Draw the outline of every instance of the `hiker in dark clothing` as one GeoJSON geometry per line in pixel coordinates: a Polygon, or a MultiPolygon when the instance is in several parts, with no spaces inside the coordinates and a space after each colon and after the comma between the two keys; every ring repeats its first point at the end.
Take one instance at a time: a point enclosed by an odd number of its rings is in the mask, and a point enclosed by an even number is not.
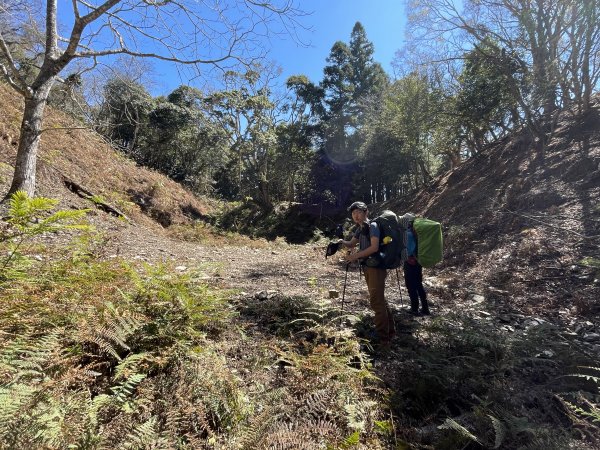
{"type": "Polygon", "coordinates": [[[352,216],[352,220],[358,225],[355,233],[350,241],[340,240],[339,243],[351,248],[359,244],[359,252],[349,254],[346,258],[347,262],[359,261],[364,267],[364,273],[369,293],[370,304],[375,314],[375,326],[380,345],[384,347],[389,347],[391,339],[395,336],[395,327],[392,314],[384,295],[385,283],[387,272],[385,268],[375,267],[378,261],[374,256],[379,250],[380,231],[377,223],[368,220],[368,210],[366,204],[362,202],[354,202],[348,209],[352,216]]]}
{"type": "Polygon", "coordinates": [[[422,268],[417,259],[417,240],[413,229],[409,226],[407,229],[407,243],[406,248],[408,257],[404,264],[404,279],[411,303],[410,314],[419,315],[419,298],[421,301],[421,309],[420,313],[424,315],[429,315],[430,313],[427,301],[427,295],[422,282],[423,281],[422,268]]]}

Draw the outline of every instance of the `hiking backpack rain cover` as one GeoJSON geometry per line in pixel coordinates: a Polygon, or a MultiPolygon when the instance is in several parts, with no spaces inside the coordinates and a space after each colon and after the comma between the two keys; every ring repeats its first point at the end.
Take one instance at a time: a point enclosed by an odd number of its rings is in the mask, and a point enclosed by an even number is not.
{"type": "Polygon", "coordinates": [[[417,259],[420,265],[426,268],[432,267],[436,263],[441,261],[443,257],[443,241],[441,224],[432,220],[421,218],[415,218],[413,222],[413,230],[415,231],[417,239],[417,259]]]}

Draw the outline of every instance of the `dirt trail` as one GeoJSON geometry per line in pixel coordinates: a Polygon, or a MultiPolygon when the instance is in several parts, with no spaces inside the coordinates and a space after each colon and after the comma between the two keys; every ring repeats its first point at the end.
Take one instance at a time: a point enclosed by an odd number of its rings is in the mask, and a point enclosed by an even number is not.
{"type": "MultiPolygon", "coordinates": [[[[339,259],[339,253],[325,260],[325,246],[312,244],[302,245],[288,245],[277,242],[253,241],[250,245],[228,246],[208,245],[176,239],[139,226],[121,224],[109,230],[103,249],[107,258],[119,256],[131,261],[142,261],[150,263],[168,262],[181,272],[200,271],[208,283],[217,287],[237,290],[240,298],[258,297],[263,298],[278,294],[285,296],[303,296],[318,301],[330,298],[330,290],[336,290],[338,296],[331,299],[333,305],[341,307],[346,267],[339,259]]],[[[485,282],[485,278],[454,267],[444,267],[436,270],[426,269],[424,279],[433,316],[415,318],[407,313],[408,299],[402,272],[389,271],[386,286],[386,294],[400,333],[416,333],[420,326],[436,317],[445,316],[455,311],[480,323],[492,332],[507,333],[512,335],[524,332],[534,324],[550,323],[577,335],[577,340],[592,354],[600,355],[600,326],[579,316],[575,305],[569,304],[559,308],[544,308],[544,305],[522,305],[516,301],[518,292],[506,291],[494,287],[485,282]]],[[[344,307],[345,312],[368,318],[366,326],[371,327],[372,312],[369,306],[366,284],[360,275],[358,267],[350,267],[347,278],[344,307]]],[[[537,296],[551,298],[551,292],[538,287],[537,296]]],[[[531,268],[522,274],[535,275],[535,268],[531,268]]]]}
{"type": "MultiPolygon", "coordinates": [[[[345,278],[346,284],[344,308],[348,311],[362,313],[369,311],[368,294],[358,266],[351,266],[346,277],[345,266],[340,260],[339,253],[325,260],[325,247],[313,244],[301,245],[292,245],[273,243],[252,248],[248,246],[224,246],[204,245],[161,236],[141,228],[138,233],[126,228],[110,236],[106,251],[108,257],[120,256],[133,261],[139,260],[152,263],[169,262],[181,271],[200,269],[205,275],[207,281],[220,287],[238,290],[246,295],[280,293],[287,296],[303,296],[318,300],[329,298],[331,289],[337,291],[338,297],[331,300],[341,305],[345,278]]],[[[392,307],[398,312],[408,305],[401,268],[397,274],[390,270],[387,282],[386,296],[392,307]],[[402,290],[400,295],[398,289],[399,283],[402,290]]]]}

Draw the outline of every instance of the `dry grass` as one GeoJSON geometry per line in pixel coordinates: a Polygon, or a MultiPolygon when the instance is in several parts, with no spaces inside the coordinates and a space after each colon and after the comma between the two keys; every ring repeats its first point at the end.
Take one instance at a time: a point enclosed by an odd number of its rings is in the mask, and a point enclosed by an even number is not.
{"type": "MultiPolygon", "coordinates": [[[[41,145],[37,175],[38,183],[37,191],[38,195],[59,199],[63,208],[77,208],[94,206],[91,202],[81,199],[66,189],[63,182],[63,177],[69,178],[123,211],[135,222],[157,231],[161,229],[160,225],[185,224],[210,212],[210,203],[198,198],[178,184],[158,172],[140,167],[116,151],[97,134],[86,129],[78,129],[83,125],[51,108],[47,108],[41,145]]],[[[0,83],[0,164],[0,196],[8,190],[17,147],[22,110],[22,100],[4,84],[0,83]]]]}

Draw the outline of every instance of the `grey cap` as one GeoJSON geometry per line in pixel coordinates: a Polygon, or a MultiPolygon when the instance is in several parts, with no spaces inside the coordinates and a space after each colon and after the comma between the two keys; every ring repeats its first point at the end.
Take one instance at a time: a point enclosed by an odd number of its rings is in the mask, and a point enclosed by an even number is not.
{"type": "Polygon", "coordinates": [[[353,203],[352,203],[348,209],[348,211],[352,213],[355,209],[359,209],[363,211],[367,211],[368,210],[367,206],[364,202],[358,201],[353,203]]]}

